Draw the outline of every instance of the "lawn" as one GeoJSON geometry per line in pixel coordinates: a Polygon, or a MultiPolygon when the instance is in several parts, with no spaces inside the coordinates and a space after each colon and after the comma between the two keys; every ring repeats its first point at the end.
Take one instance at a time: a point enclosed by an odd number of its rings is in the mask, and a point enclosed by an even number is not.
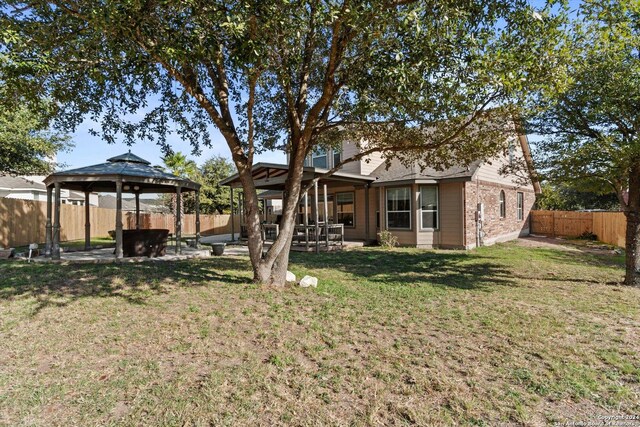
{"type": "Polygon", "coordinates": [[[593,420],[597,414],[640,414],[640,290],[617,286],[623,276],[623,259],[617,256],[522,247],[512,243],[467,252],[369,248],[333,254],[293,254],[291,270],[299,276],[312,273],[321,281],[317,289],[291,287],[278,291],[250,284],[250,265],[245,257],[228,257],[172,263],[52,265],[0,262],[0,424],[15,425],[428,425],[517,423],[534,426],[566,420],[593,420]]]}

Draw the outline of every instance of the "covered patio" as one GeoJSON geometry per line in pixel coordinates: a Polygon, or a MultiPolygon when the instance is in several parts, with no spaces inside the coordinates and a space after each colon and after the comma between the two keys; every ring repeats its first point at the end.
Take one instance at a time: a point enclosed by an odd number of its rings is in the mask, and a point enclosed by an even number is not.
{"type": "MultiPolygon", "coordinates": [[[[337,206],[341,200],[333,200],[333,195],[328,195],[332,188],[351,189],[365,189],[364,210],[369,211],[368,189],[375,178],[351,173],[338,172],[329,177],[321,179],[315,182],[311,190],[303,194],[300,199],[292,243],[292,250],[313,251],[317,252],[334,250],[346,246],[362,246],[365,242],[350,242],[345,240],[345,227],[353,228],[354,199],[349,212],[342,212],[337,206]]],[[[257,190],[269,190],[257,196],[261,200],[283,198],[284,185],[288,175],[288,166],[280,164],[259,163],[253,166],[252,173],[257,190]]],[[[279,220],[268,222],[266,215],[261,228],[263,240],[267,246],[277,237],[280,231],[279,220]]],[[[324,168],[304,167],[303,186],[327,172],[324,168]]],[[[231,205],[233,210],[234,200],[234,189],[241,188],[240,177],[236,174],[220,182],[231,188],[231,205]]],[[[240,218],[242,222],[239,226],[240,238],[243,238],[244,216],[244,200],[240,194],[239,201],[240,218]]],[[[369,235],[369,219],[368,214],[365,219],[366,235],[369,235]]],[[[235,240],[236,225],[232,223],[232,240],[235,240]]]]}
{"type": "Polygon", "coordinates": [[[164,256],[166,249],[169,230],[143,230],[140,226],[140,195],[147,193],[176,193],[175,230],[175,254],[180,255],[182,251],[181,238],[181,198],[183,192],[195,192],[196,248],[200,239],[199,200],[200,184],[165,172],[153,166],[147,161],[130,152],[107,159],[105,163],[53,173],[46,178],[44,182],[47,188],[47,206],[45,256],[55,260],[61,260],[60,239],[60,199],[61,189],[80,191],[85,194],[85,250],[91,250],[91,232],[89,196],[93,192],[116,192],[116,203],[114,228],[115,240],[115,259],[136,256],[164,256]],[[123,193],[134,193],[136,203],[135,220],[135,230],[123,230],[122,201],[123,193]]]}

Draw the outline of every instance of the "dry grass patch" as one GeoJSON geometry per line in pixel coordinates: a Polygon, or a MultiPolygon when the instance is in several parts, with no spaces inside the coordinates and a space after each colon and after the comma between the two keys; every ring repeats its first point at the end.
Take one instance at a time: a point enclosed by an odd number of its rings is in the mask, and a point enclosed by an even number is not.
{"type": "Polygon", "coordinates": [[[111,265],[37,265],[14,262],[0,262],[0,424],[17,425],[403,425],[494,424],[501,421],[532,425],[580,418],[587,413],[640,413],[640,290],[616,286],[623,276],[622,258],[534,248],[505,244],[470,252],[366,249],[335,254],[293,254],[291,270],[299,276],[312,273],[321,279],[317,289],[288,288],[278,292],[250,284],[249,262],[243,257],[178,262],[111,265]]]}

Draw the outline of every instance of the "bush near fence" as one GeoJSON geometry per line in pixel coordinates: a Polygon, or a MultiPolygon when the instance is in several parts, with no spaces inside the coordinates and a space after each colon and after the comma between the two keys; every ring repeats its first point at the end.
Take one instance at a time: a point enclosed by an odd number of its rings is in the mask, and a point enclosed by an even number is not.
{"type": "Polygon", "coordinates": [[[535,210],[531,212],[531,234],[537,234],[555,237],[577,237],[587,233],[592,233],[596,235],[599,241],[621,247],[625,247],[626,225],[626,218],[623,212],[584,212],[535,210]]]}
{"type": "MultiPolygon", "coordinates": [[[[13,247],[45,242],[46,210],[46,202],[4,198],[0,198],[0,247],[13,247]]],[[[84,239],[85,227],[85,207],[63,204],[60,211],[61,235],[61,241],[67,241],[84,239]]],[[[115,230],[115,210],[91,206],[90,211],[91,237],[108,237],[108,230],[115,230]]],[[[201,235],[231,234],[231,215],[222,215],[200,215],[201,235]]],[[[141,228],[156,228],[169,229],[170,233],[175,233],[175,216],[170,214],[148,213],[140,213],[141,228]]],[[[195,235],[195,214],[185,214],[182,220],[182,235],[195,235]]],[[[125,229],[135,229],[135,212],[123,212],[123,225],[125,229]]],[[[240,222],[239,215],[235,215],[235,229],[238,233],[240,222]]]]}

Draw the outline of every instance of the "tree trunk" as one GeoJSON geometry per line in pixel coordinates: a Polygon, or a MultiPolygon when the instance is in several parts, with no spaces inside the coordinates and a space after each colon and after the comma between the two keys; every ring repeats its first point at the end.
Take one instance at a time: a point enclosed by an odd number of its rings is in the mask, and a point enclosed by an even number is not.
{"type": "Polygon", "coordinates": [[[297,210],[302,183],[304,159],[304,151],[297,155],[292,155],[284,191],[283,210],[279,234],[265,255],[263,252],[263,246],[261,228],[261,220],[257,193],[253,183],[250,169],[246,169],[239,173],[245,196],[245,212],[240,213],[245,215],[245,221],[247,226],[249,251],[254,275],[253,281],[264,285],[278,287],[284,286],[297,210]]]}
{"type": "Polygon", "coordinates": [[[630,171],[629,178],[629,196],[625,211],[627,221],[625,246],[626,252],[625,262],[626,266],[625,285],[640,287],[640,191],[640,164],[636,164],[630,171]]]}

